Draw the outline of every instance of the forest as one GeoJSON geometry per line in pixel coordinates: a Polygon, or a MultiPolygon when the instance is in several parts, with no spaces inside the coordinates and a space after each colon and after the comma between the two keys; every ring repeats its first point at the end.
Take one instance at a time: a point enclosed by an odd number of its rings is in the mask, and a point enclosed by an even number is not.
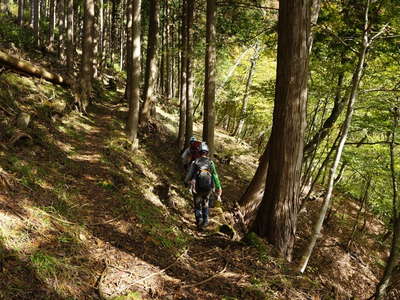
{"type": "Polygon", "coordinates": [[[293,299],[400,299],[400,203],[398,186],[400,177],[399,141],[400,95],[400,2],[393,0],[10,0],[0,0],[0,299],[293,299]],[[180,154],[191,145],[192,137],[207,144],[206,154],[215,164],[221,183],[222,198],[209,207],[210,223],[203,231],[196,224],[196,193],[187,186],[180,154]]]}

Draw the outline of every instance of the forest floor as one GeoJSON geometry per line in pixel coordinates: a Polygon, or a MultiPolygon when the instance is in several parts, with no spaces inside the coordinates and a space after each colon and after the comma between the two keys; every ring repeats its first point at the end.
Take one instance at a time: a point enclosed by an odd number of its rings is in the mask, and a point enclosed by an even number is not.
{"type": "MultiPolygon", "coordinates": [[[[364,299],[371,295],[382,271],[389,241],[382,242],[383,224],[367,212],[360,218],[351,248],[345,249],[359,210],[357,202],[338,193],[334,195],[334,206],[305,274],[293,272],[295,265],[277,257],[273,247],[251,234],[241,241],[220,231],[220,224],[233,224],[230,212],[249,182],[257,166],[257,154],[252,148],[219,130],[216,136],[216,147],[220,156],[230,155],[234,158],[229,165],[216,161],[224,192],[222,206],[211,209],[211,225],[203,232],[196,231],[190,193],[182,183],[183,172],[179,162],[179,152],[175,144],[177,123],[176,105],[169,103],[157,106],[157,122],[141,130],[139,151],[131,153],[123,130],[128,106],[120,100],[123,95],[121,89],[116,92],[97,86],[95,99],[85,116],[58,106],[71,102],[70,91],[38,79],[22,76],[7,69],[1,69],[0,82],[0,299],[357,299],[364,299]],[[33,117],[27,129],[15,130],[15,121],[22,111],[33,117]]],[[[318,212],[322,199],[316,196],[316,200],[308,202],[300,215],[295,262],[310,233],[312,223],[318,212]]],[[[51,58],[37,56],[31,60],[50,66],[51,58]]],[[[393,297],[400,297],[397,289],[392,291],[393,297]]],[[[13,50],[1,49],[13,54],[13,50]]]]}

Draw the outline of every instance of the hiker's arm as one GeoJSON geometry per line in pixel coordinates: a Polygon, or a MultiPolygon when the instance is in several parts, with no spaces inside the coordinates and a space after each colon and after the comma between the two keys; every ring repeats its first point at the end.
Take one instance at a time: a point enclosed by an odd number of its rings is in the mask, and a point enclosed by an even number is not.
{"type": "Polygon", "coordinates": [[[222,187],[218,176],[214,162],[212,160],[211,165],[211,172],[212,176],[215,186],[217,193],[217,194],[221,195],[222,191],[222,187]]]}
{"type": "Polygon", "coordinates": [[[186,182],[184,183],[188,183],[193,179],[194,175],[194,164],[193,161],[189,168],[184,181],[186,182]]]}
{"type": "Polygon", "coordinates": [[[187,161],[188,161],[189,157],[189,148],[186,148],[183,153],[182,152],[181,158],[184,163],[187,161]]]}

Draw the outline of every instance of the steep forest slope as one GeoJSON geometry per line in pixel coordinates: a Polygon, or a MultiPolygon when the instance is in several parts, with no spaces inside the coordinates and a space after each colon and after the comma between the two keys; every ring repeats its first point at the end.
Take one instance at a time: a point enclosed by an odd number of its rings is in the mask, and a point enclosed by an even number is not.
{"type": "MultiPolygon", "coordinates": [[[[224,232],[222,224],[233,225],[234,221],[230,213],[256,168],[258,154],[245,144],[221,131],[217,132],[217,150],[221,156],[228,155],[233,158],[229,165],[216,161],[224,189],[222,206],[211,210],[212,224],[205,232],[195,230],[190,193],[182,183],[183,172],[179,163],[176,141],[177,115],[175,102],[160,103],[157,108],[157,123],[140,131],[140,149],[134,153],[129,152],[124,132],[127,105],[122,101],[123,88],[120,84],[117,91],[109,91],[98,81],[93,101],[86,116],[71,110],[72,97],[69,90],[42,80],[19,74],[5,67],[0,67],[0,299],[346,299],[367,298],[372,294],[383,269],[386,249],[382,224],[371,215],[366,214],[365,223],[349,249],[346,249],[359,208],[337,193],[321,239],[305,274],[293,272],[294,266],[277,257],[274,249],[251,233],[240,242],[229,230],[224,232]],[[30,122],[24,127],[20,120],[30,118],[30,122]]],[[[301,213],[296,253],[300,251],[311,231],[311,226],[322,200],[316,195],[301,213]]],[[[0,50],[23,57],[56,71],[57,62],[50,56],[38,52],[24,53],[12,49],[11,44],[2,44],[0,50]]],[[[390,295],[392,299],[400,297],[399,290],[395,286],[390,295]]]]}

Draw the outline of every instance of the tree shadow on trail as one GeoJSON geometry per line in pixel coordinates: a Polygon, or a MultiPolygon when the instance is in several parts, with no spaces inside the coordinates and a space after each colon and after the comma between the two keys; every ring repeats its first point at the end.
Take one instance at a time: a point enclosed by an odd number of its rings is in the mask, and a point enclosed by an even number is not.
{"type": "Polygon", "coordinates": [[[56,300],[67,299],[67,297],[63,296],[57,291],[54,290],[52,286],[45,281],[45,275],[40,275],[40,272],[46,272],[43,265],[44,261],[39,252],[32,256],[31,260],[25,259],[21,259],[21,254],[13,250],[9,249],[1,241],[0,246],[0,299],[32,300],[35,299],[52,299],[56,300]]]}

